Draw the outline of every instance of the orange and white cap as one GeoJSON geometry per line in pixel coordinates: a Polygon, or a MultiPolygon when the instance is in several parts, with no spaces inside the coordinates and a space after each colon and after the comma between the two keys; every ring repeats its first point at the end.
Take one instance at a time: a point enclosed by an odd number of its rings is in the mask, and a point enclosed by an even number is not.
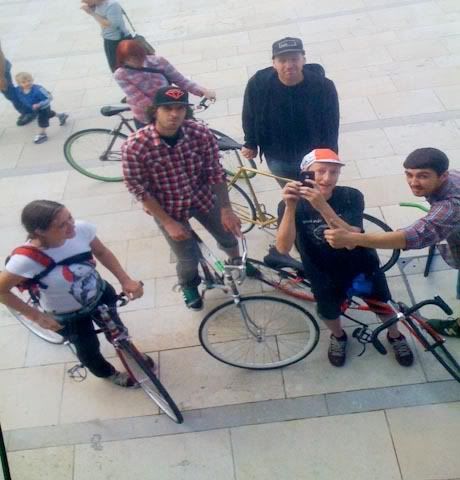
{"type": "Polygon", "coordinates": [[[338,156],[333,150],[329,149],[315,149],[304,156],[300,165],[300,170],[303,171],[308,169],[313,163],[317,162],[339,164],[337,165],[343,166],[346,164],[340,160],[338,156]]]}

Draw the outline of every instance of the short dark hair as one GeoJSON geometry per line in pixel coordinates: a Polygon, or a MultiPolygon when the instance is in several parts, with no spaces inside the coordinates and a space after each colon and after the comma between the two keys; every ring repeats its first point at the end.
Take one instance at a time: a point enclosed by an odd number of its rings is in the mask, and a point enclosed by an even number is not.
{"type": "Polygon", "coordinates": [[[49,200],[36,200],[29,203],[23,208],[21,216],[21,222],[28,234],[28,238],[34,238],[36,235],[36,230],[39,229],[45,231],[48,229],[56,216],[65,206],[60,203],[49,200]]]}
{"type": "Polygon", "coordinates": [[[403,164],[404,168],[409,169],[430,169],[436,172],[439,177],[449,169],[449,160],[446,154],[438,149],[429,147],[417,149],[408,155],[403,164]]]}

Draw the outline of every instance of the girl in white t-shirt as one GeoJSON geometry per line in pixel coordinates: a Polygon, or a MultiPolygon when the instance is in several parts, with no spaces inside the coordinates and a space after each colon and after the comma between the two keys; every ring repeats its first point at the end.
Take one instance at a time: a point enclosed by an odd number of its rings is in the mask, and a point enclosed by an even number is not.
{"type": "MultiPolygon", "coordinates": [[[[44,266],[28,256],[13,253],[7,264],[4,271],[0,272],[0,302],[21,313],[44,328],[57,331],[75,345],[79,360],[96,376],[109,379],[115,384],[126,387],[134,386],[127,372],[119,372],[101,355],[99,343],[92,320],[98,313],[97,307],[102,304],[115,305],[116,295],[114,288],[99,276],[94,260],[84,260],[68,265],[58,265],[40,280],[40,302],[45,312],[41,312],[25,303],[10,291],[24,280],[32,278],[44,270],[44,266]]],[[[97,238],[95,226],[82,221],[75,221],[65,206],[57,202],[46,200],[37,200],[26,205],[22,212],[21,221],[28,234],[28,244],[39,249],[57,263],[63,260],[88,251],[119,280],[122,289],[132,300],[143,296],[142,283],[131,279],[122,267],[112,252],[97,238]]]]}

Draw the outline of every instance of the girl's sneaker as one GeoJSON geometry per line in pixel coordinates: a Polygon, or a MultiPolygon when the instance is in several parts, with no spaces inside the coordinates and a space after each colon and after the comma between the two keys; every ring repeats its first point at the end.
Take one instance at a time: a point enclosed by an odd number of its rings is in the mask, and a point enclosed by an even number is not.
{"type": "Polygon", "coordinates": [[[46,134],[37,134],[34,139],[34,143],[36,144],[40,144],[45,142],[49,139],[48,138],[46,134]]]}
{"type": "Polygon", "coordinates": [[[65,125],[67,118],[68,120],[69,115],[65,113],[62,113],[57,115],[59,121],[59,125],[61,126],[65,125]]]}

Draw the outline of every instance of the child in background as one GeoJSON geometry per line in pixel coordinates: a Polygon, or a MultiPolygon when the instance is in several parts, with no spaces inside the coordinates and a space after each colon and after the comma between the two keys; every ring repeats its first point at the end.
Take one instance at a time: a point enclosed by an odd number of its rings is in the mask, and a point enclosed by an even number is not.
{"type": "Polygon", "coordinates": [[[18,85],[16,88],[18,99],[25,105],[37,112],[38,124],[40,128],[39,132],[34,139],[34,143],[39,144],[45,142],[48,138],[46,130],[49,126],[49,119],[57,116],[60,126],[65,125],[68,115],[64,113],[56,114],[50,107],[52,96],[44,87],[33,83],[33,78],[31,74],[24,72],[16,74],[15,78],[18,85]]]}

